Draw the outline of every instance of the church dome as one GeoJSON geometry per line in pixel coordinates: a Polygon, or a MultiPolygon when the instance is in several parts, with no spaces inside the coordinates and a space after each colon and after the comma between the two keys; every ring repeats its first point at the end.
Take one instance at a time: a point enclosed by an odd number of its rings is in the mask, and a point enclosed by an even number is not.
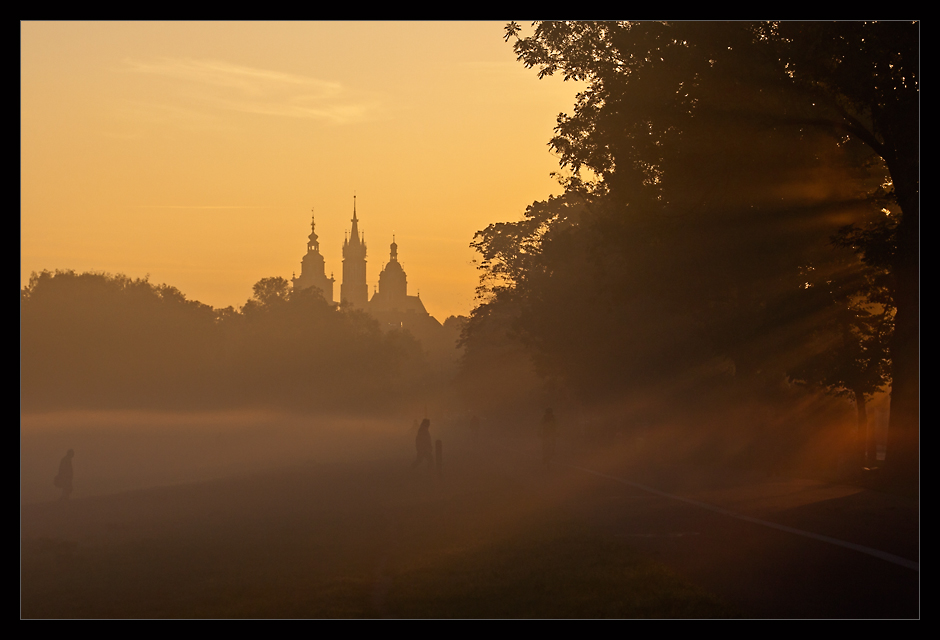
{"type": "Polygon", "coordinates": [[[390,246],[390,257],[389,261],[379,276],[379,282],[378,287],[380,296],[388,304],[396,306],[399,304],[403,305],[404,301],[407,296],[407,277],[401,265],[398,261],[398,257],[397,252],[398,246],[393,237],[393,241],[390,246]]]}

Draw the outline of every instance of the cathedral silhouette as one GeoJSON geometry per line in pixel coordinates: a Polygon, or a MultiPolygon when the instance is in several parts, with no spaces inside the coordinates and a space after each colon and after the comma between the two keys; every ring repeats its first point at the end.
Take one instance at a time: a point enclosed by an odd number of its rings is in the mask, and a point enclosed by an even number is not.
{"type": "MultiPolygon", "coordinates": [[[[429,315],[419,296],[407,295],[407,276],[398,258],[398,247],[393,235],[389,260],[379,275],[377,288],[369,300],[366,270],[366,256],[367,252],[364,235],[360,235],[354,195],[352,225],[349,235],[344,241],[342,252],[343,256],[342,282],[340,288],[340,306],[357,308],[366,311],[388,328],[407,328],[418,335],[441,325],[436,319],[429,315]]],[[[306,253],[301,261],[301,273],[299,277],[292,277],[294,289],[318,288],[327,302],[334,303],[334,278],[326,276],[325,261],[320,252],[318,237],[315,231],[315,220],[312,218],[306,253]]]]}

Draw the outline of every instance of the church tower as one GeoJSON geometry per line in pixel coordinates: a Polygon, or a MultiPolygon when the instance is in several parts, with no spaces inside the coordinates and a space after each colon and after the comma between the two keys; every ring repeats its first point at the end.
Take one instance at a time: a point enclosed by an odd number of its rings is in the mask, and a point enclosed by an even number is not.
{"type": "Polygon", "coordinates": [[[366,280],[366,248],[364,237],[360,238],[356,210],[355,195],[354,198],[354,207],[350,237],[344,240],[343,251],[343,278],[341,286],[341,303],[350,303],[360,309],[365,309],[368,302],[368,288],[366,280]]]}
{"type": "Polygon", "coordinates": [[[383,306],[404,310],[406,306],[407,292],[407,277],[398,259],[398,246],[393,237],[393,241],[390,246],[390,259],[379,276],[378,291],[372,302],[381,302],[383,306]]]}
{"type": "Polygon", "coordinates": [[[393,327],[409,327],[416,330],[429,319],[436,323],[428,314],[422,302],[418,296],[408,296],[407,291],[407,277],[403,267],[398,258],[398,247],[393,235],[393,240],[390,246],[390,255],[389,260],[380,274],[377,291],[373,296],[369,305],[369,312],[383,323],[393,327]]]}
{"type": "Polygon", "coordinates": [[[332,303],[333,299],[334,280],[332,276],[327,278],[325,274],[325,260],[320,253],[318,237],[315,231],[315,221],[312,215],[311,226],[311,233],[308,237],[307,252],[301,262],[301,276],[292,278],[293,288],[300,289],[315,287],[321,291],[324,298],[327,302],[332,303]]]}

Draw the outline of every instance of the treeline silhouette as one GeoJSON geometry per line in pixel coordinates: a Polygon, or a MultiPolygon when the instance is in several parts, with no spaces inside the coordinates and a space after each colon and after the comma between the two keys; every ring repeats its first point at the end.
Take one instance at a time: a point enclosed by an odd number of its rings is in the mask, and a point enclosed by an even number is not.
{"type": "Polygon", "coordinates": [[[356,412],[387,411],[411,400],[429,381],[424,352],[414,338],[404,331],[382,331],[376,321],[361,311],[340,309],[327,303],[315,290],[293,291],[284,278],[266,278],[255,284],[253,297],[240,309],[218,309],[189,299],[174,287],[119,275],[48,270],[34,275],[21,293],[21,403],[25,410],[64,408],[138,408],[171,409],[266,406],[284,409],[356,412]]]}
{"type": "Polygon", "coordinates": [[[680,422],[716,432],[741,423],[765,449],[779,451],[782,440],[798,449],[797,431],[816,428],[831,417],[818,391],[851,397],[858,411],[855,455],[867,451],[865,403],[892,382],[893,461],[916,474],[917,413],[908,396],[898,400],[898,379],[916,387],[918,341],[898,341],[894,317],[916,328],[918,280],[907,264],[919,249],[907,234],[917,227],[918,24],[914,23],[536,23],[529,37],[513,22],[505,33],[522,63],[544,76],[556,73],[588,82],[570,114],[561,114],[550,147],[559,155],[564,195],[531,204],[519,221],[493,224],[477,233],[473,246],[482,254],[480,300],[464,332],[465,357],[462,384],[477,398],[498,397],[505,386],[500,371],[515,370],[530,379],[530,393],[589,407],[616,406],[615,428],[639,429],[651,423],[680,422]]]}

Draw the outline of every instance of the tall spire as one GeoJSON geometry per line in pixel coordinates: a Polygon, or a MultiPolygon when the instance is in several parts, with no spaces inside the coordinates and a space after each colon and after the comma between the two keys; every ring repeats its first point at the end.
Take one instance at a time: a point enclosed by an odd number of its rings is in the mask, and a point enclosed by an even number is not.
{"type": "Polygon", "coordinates": [[[352,225],[348,239],[344,242],[343,251],[343,279],[341,287],[341,303],[348,302],[361,309],[365,308],[369,299],[366,278],[366,246],[364,240],[364,234],[360,235],[358,227],[358,218],[356,210],[356,197],[354,193],[352,225]]]}
{"type": "Polygon", "coordinates": [[[354,208],[352,220],[351,219],[352,225],[350,235],[349,242],[353,244],[359,244],[361,240],[360,239],[360,235],[358,229],[358,221],[356,211],[356,197],[354,194],[354,208]]]}
{"type": "Polygon", "coordinates": [[[313,213],[315,209],[311,209],[312,216],[311,219],[311,233],[308,237],[308,248],[319,252],[319,246],[318,237],[315,231],[315,219],[313,213]]]}

